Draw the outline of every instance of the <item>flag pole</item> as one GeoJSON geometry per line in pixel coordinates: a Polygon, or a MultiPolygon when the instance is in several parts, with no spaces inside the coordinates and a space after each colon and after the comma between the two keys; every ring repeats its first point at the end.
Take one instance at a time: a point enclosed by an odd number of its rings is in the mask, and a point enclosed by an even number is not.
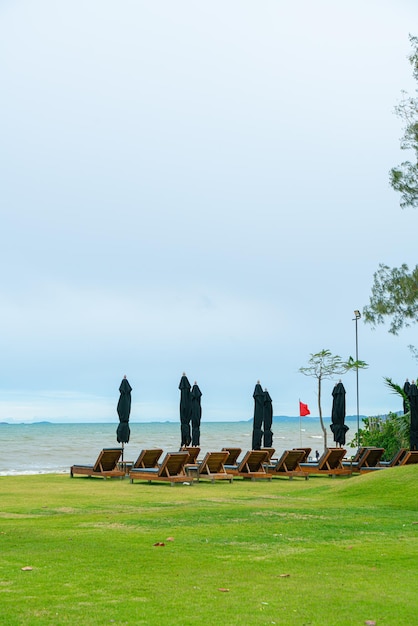
{"type": "MultiPolygon", "coordinates": [[[[301,424],[302,426],[301,419],[301,410],[299,410],[299,417],[300,435],[300,445],[302,448],[302,433],[301,424]]],[[[299,409],[300,407],[300,397],[299,399],[299,409]]]]}

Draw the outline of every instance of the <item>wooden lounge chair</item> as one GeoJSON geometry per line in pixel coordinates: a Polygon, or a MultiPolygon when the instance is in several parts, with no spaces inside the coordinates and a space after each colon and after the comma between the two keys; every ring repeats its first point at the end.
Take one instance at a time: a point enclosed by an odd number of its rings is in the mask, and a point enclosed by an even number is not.
{"type": "Polygon", "coordinates": [[[302,460],[299,462],[308,462],[310,453],[311,453],[312,449],[313,448],[307,447],[299,447],[295,448],[292,449],[296,450],[301,450],[304,452],[304,456],[302,460]]]}
{"type": "Polygon", "coordinates": [[[372,447],[368,447],[370,448],[365,448],[358,461],[356,462],[351,461],[349,462],[343,462],[343,467],[347,468],[351,468],[353,473],[364,473],[378,469],[382,469],[386,466],[379,465],[384,452],[384,448],[372,447]]]}
{"type": "Polygon", "coordinates": [[[184,451],[188,452],[189,456],[187,463],[187,465],[195,465],[197,462],[197,458],[200,452],[200,447],[194,447],[196,446],[190,447],[186,447],[186,446],[180,449],[180,451],[184,451]]]}
{"type": "Polygon", "coordinates": [[[366,450],[370,448],[368,447],[359,447],[356,453],[349,459],[347,459],[347,462],[357,463],[360,459],[366,450]]]}
{"type": "Polygon", "coordinates": [[[133,465],[131,469],[142,468],[158,468],[158,462],[164,450],[155,448],[156,449],[143,449],[140,453],[137,459],[133,465]]]}
{"type": "Polygon", "coordinates": [[[351,475],[352,471],[350,467],[343,467],[342,460],[346,454],[346,450],[342,448],[327,448],[317,463],[300,463],[300,466],[303,471],[309,474],[324,475],[336,476],[337,475],[351,475]]]}
{"type": "Polygon", "coordinates": [[[238,447],[224,447],[223,446],[222,451],[228,451],[229,455],[225,464],[226,465],[231,466],[235,466],[237,463],[238,458],[240,455],[242,451],[242,449],[238,447]]]}
{"type": "Polygon", "coordinates": [[[418,464],[418,451],[414,450],[416,451],[411,451],[407,452],[403,458],[399,463],[399,466],[409,465],[414,464],[418,464]]]}
{"type": "Polygon", "coordinates": [[[249,450],[240,463],[234,466],[226,465],[225,468],[227,472],[235,476],[239,476],[246,479],[250,479],[254,480],[258,478],[271,480],[271,474],[266,471],[266,465],[268,457],[268,452],[260,450],[249,450]]]}
{"type": "Polygon", "coordinates": [[[73,465],[70,469],[70,476],[72,477],[76,474],[85,475],[91,477],[109,478],[116,477],[125,477],[125,471],[117,466],[123,450],[119,448],[108,448],[101,451],[94,465],[73,465]]]}
{"type": "Polygon", "coordinates": [[[208,452],[201,463],[196,466],[196,474],[197,482],[202,479],[209,479],[212,483],[216,480],[229,480],[229,482],[233,482],[233,475],[226,472],[224,465],[225,462],[228,457],[228,451],[222,451],[220,452],[208,452]]]}
{"type": "Polygon", "coordinates": [[[188,483],[192,483],[193,479],[185,473],[185,465],[189,457],[189,453],[185,451],[183,452],[179,452],[167,453],[159,467],[153,468],[139,468],[131,469],[129,476],[132,484],[136,480],[145,480],[151,483],[153,481],[170,482],[172,486],[175,482],[188,483]]]}
{"type": "Polygon", "coordinates": [[[273,477],[282,476],[288,476],[290,480],[295,476],[305,477],[306,481],[309,477],[309,474],[305,472],[301,469],[300,464],[303,460],[305,456],[305,451],[301,449],[285,450],[282,455],[274,465],[268,465],[267,470],[273,477]]]}
{"type": "Polygon", "coordinates": [[[373,446],[365,446],[363,447],[359,447],[354,455],[349,458],[345,458],[342,462],[347,464],[349,463],[356,464],[357,464],[363,456],[367,450],[375,449],[375,447],[373,446]]]}
{"type": "Polygon", "coordinates": [[[262,447],[261,450],[263,451],[267,451],[268,453],[268,458],[267,463],[271,463],[272,461],[273,454],[275,453],[275,448],[269,447],[262,447]]]}
{"type": "Polygon", "coordinates": [[[408,452],[407,448],[400,448],[400,450],[394,455],[390,461],[380,461],[380,465],[386,467],[393,467],[399,465],[402,460],[407,452],[408,452]]]}

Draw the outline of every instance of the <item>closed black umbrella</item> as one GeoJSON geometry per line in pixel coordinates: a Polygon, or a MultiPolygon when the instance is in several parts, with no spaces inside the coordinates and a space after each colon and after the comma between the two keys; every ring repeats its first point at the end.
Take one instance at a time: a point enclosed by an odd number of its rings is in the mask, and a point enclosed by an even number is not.
{"type": "MultiPolygon", "coordinates": [[[[119,418],[119,424],[117,430],[117,441],[122,444],[122,451],[124,447],[124,444],[129,442],[130,434],[129,420],[131,408],[131,393],[132,389],[125,375],[119,387],[120,395],[117,407],[117,411],[119,418]]],[[[122,452],[122,461],[123,459],[123,450],[122,452]]]]}
{"type": "MultiPolygon", "coordinates": [[[[404,384],[403,389],[403,390],[407,397],[409,396],[410,384],[410,383],[407,378],[404,384]]],[[[407,400],[405,399],[404,398],[403,405],[403,409],[405,415],[409,410],[409,404],[407,400]]]]}
{"type": "Polygon", "coordinates": [[[263,414],[264,441],[264,447],[272,447],[273,443],[273,433],[271,429],[272,428],[273,414],[272,400],[266,388],[264,393],[263,414]]]}
{"type": "Polygon", "coordinates": [[[202,394],[199,387],[196,382],[195,382],[191,390],[191,419],[192,435],[191,446],[200,446],[200,426],[202,413],[201,402],[201,398],[202,394]]]}
{"type": "Polygon", "coordinates": [[[191,386],[184,372],[180,381],[179,388],[181,393],[180,400],[180,412],[181,434],[181,447],[189,446],[191,442],[190,422],[191,418],[191,392],[190,394],[191,386]]]}
{"type": "Polygon", "coordinates": [[[346,409],[345,396],[345,389],[341,381],[336,383],[332,392],[333,400],[331,418],[332,424],[331,422],[330,428],[333,433],[334,440],[338,446],[336,447],[345,445],[346,439],[346,433],[349,429],[345,424],[346,409]]]}
{"type": "Polygon", "coordinates": [[[410,385],[409,392],[410,418],[410,450],[418,450],[418,388],[416,384],[412,381],[410,385]]]}
{"type": "Polygon", "coordinates": [[[262,429],[264,414],[264,401],[265,395],[263,391],[259,380],[255,386],[253,395],[254,401],[254,414],[253,423],[252,446],[252,450],[258,450],[261,448],[263,433],[262,429]]]}

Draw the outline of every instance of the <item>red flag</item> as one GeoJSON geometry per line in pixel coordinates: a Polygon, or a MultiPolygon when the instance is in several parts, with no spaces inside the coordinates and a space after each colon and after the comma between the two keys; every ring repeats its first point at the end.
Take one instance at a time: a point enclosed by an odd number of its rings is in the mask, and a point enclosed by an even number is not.
{"type": "Polygon", "coordinates": [[[299,400],[300,410],[300,415],[301,417],[305,416],[310,415],[310,412],[307,404],[305,404],[300,401],[299,400]]]}

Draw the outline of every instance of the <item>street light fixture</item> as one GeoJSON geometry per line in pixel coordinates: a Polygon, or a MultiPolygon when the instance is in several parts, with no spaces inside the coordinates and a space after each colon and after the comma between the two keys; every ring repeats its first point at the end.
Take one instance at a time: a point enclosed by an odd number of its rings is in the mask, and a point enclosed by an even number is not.
{"type": "MultiPolygon", "coordinates": [[[[359,389],[358,368],[357,364],[356,371],[356,384],[357,406],[357,442],[359,447],[359,389]]],[[[361,314],[359,310],[354,311],[355,318],[352,320],[355,321],[355,325],[356,347],[356,361],[358,364],[358,321],[361,317],[361,314]]]]}

